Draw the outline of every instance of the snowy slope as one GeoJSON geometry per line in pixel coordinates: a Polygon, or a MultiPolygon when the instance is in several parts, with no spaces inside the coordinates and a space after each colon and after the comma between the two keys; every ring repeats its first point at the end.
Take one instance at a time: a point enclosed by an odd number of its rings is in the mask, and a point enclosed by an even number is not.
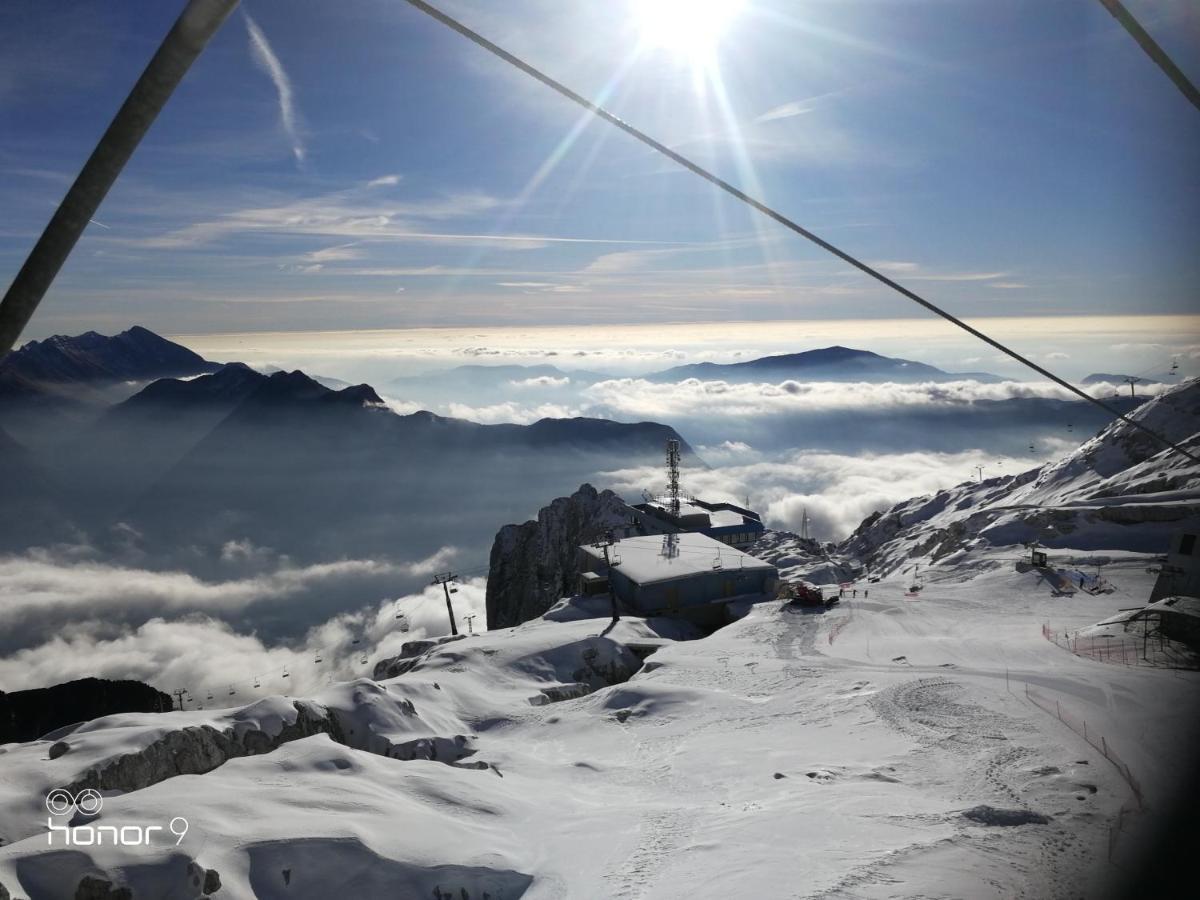
{"type": "MultiPolygon", "coordinates": [[[[1132,794],[1118,770],[1024,693],[1025,684],[1090,723],[1134,770],[1149,808],[1163,804],[1190,738],[1178,726],[1198,684],[1192,673],[1132,670],[1079,658],[1042,639],[1041,621],[1071,628],[1101,619],[1150,584],[1140,558],[1110,572],[1120,595],[1056,599],[1030,576],[980,558],[932,579],[921,601],[908,602],[901,578],[871,584],[871,597],[822,615],[789,612],[767,603],[708,638],[684,641],[677,625],[626,619],[610,632],[600,604],[561,604],[540,620],[426,647],[402,675],[337,685],[304,701],[278,697],[227,711],[108,717],[46,740],[1,747],[0,881],[14,896],[71,897],[83,877],[132,888],[134,898],[197,897],[203,878],[220,880],[216,898],[283,897],[655,898],[732,897],[1093,897],[1120,872],[1108,863],[1113,818],[1132,794]],[[44,790],[81,781],[176,734],[208,728],[259,747],[199,774],[174,774],[123,764],[147,783],[105,788],[100,824],[189,822],[185,837],[125,848],[48,846],[44,790]],[[70,749],[51,761],[48,750],[59,739],[70,749]]],[[[1118,863],[1138,848],[1139,812],[1116,837],[1118,863]]]]}
{"type": "MultiPolygon", "coordinates": [[[[915,498],[869,518],[838,548],[841,556],[862,561],[872,571],[893,571],[902,566],[933,563],[976,546],[1016,546],[1035,539],[1049,546],[1101,551],[1124,550],[1165,553],[1169,536],[1183,524],[1200,518],[1200,466],[1158,445],[1148,435],[1119,420],[1063,458],[1021,474],[965,483],[930,496],[915,498]]],[[[1200,451],[1200,380],[1192,379],[1141,405],[1131,417],[1193,452],[1200,451]]]]}

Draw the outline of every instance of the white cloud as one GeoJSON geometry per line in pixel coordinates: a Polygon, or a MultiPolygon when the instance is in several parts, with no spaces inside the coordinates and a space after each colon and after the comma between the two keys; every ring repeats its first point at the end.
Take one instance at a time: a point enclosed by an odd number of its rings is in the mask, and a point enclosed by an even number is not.
{"type": "Polygon", "coordinates": [[[446,405],[447,415],[454,418],[460,418],[484,424],[514,423],[519,424],[530,424],[544,418],[572,418],[581,414],[578,410],[555,404],[544,404],[529,406],[510,401],[506,401],[496,404],[477,406],[454,402],[446,405]]]}
{"type": "Polygon", "coordinates": [[[393,186],[398,184],[400,180],[400,176],[392,174],[378,177],[367,182],[367,187],[372,188],[386,186],[393,186]]]}
{"type": "MultiPolygon", "coordinates": [[[[851,455],[810,451],[794,452],[775,458],[730,464],[710,470],[692,469],[684,471],[684,488],[705,499],[741,502],[747,497],[769,527],[798,531],[803,510],[807,510],[814,536],[822,540],[843,540],[866,516],[912,497],[932,493],[974,477],[973,466],[984,465],[984,477],[1020,473],[1037,461],[999,456],[981,449],[955,453],[919,452],[851,455]]],[[[643,488],[660,489],[664,474],[658,468],[639,468],[606,473],[614,491],[636,497],[643,488]]]]}
{"type": "Polygon", "coordinates": [[[250,40],[252,55],[255,61],[272,80],[278,95],[281,123],[291,142],[293,154],[298,162],[304,162],[306,155],[306,150],[299,133],[293,91],[290,79],[259,26],[244,10],[243,16],[250,40]]]}
{"type": "Polygon", "coordinates": [[[796,382],[735,384],[722,381],[685,380],[677,383],[662,384],[638,378],[621,378],[595,383],[581,392],[592,412],[667,421],[691,418],[701,409],[705,417],[753,417],[835,410],[903,408],[963,405],[980,400],[1000,400],[1035,397],[1071,399],[1074,395],[1051,383],[1004,382],[992,384],[970,380],[921,384],[796,382]]]}
{"type": "MultiPolygon", "coordinates": [[[[186,687],[195,701],[210,708],[272,694],[312,692],[328,681],[369,675],[376,661],[397,654],[405,641],[449,634],[449,623],[442,588],[428,585],[423,591],[337,615],[309,630],[299,643],[268,645],[255,634],[240,633],[227,623],[202,614],[173,619],[157,617],[115,634],[95,620],[76,623],[36,645],[0,658],[0,682],[9,690],[45,686],[84,677],[134,678],[166,691],[186,687]]],[[[453,600],[459,629],[465,631],[466,616],[475,615],[473,626],[476,631],[485,630],[485,580],[479,577],[461,582],[453,600]]]]}
{"type": "Polygon", "coordinates": [[[547,376],[538,376],[520,380],[513,380],[508,382],[509,385],[516,388],[557,388],[564,387],[570,384],[571,379],[565,376],[561,377],[547,376]]]}

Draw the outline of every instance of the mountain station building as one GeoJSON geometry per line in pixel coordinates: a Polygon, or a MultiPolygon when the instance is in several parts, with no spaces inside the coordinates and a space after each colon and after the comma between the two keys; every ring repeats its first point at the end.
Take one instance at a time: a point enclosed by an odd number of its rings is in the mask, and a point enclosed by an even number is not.
{"type": "Polygon", "coordinates": [[[673,516],[668,501],[656,499],[633,506],[641,529],[655,533],[690,532],[699,533],[733,547],[746,547],[759,538],[765,529],[757,512],[725,502],[708,502],[692,497],[680,500],[678,516],[673,516]]]}
{"type": "Polygon", "coordinates": [[[726,618],[725,603],[739,600],[752,602],[774,597],[779,583],[776,566],[750,556],[712,537],[696,532],[634,536],[618,540],[607,548],[612,565],[606,567],[604,548],[592,545],[581,546],[582,593],[602,593],[610,589],[629,611],[637,615],[673,615],[701,623],[722,621],[726,618]]]}

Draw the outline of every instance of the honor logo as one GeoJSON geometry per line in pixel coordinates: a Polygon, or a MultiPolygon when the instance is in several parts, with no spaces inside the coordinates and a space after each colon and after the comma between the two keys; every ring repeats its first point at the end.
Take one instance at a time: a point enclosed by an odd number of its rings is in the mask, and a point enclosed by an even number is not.
{"type": "MultiPolygon", "coordinates": [[[[64,789],[54,789],[47,795],[45,804],[52,817],[47,819],[49,845],[54,846],[56,842],[56,835],[60,836],[64,846],[98,846],[107,844],[117,846],[152,846],[155,832],[163,832],[163,826],[134,824],[118,826],[112,825],[55,825],[53,816],[67,815],[75,811],[86,816],[97,816],[103,807],[103,796],[97,791],[88,787],[75,795],[64,789]]],[[[181,816],[171,819],[166,829],[177,838],[175,845],[179,846],[189,827],[187,820],[181,816]]]]}

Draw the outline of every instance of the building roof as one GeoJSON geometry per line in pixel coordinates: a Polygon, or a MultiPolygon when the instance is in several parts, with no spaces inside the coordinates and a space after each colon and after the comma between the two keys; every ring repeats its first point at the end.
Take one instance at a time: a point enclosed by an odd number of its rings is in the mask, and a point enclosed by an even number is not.
{"type": "MultiPolygon", "coordinates": [[[[670,557],[664,556],[665,535],[638,536],[621,539],[609,551],[620,557],[619,571],[627,578],[639,584],[650,584],[714,573],[714,562],[719,560],[722,571],[769,572],[777,571],[775,566],[751,556],[703,534],[686,532],[674,535],[677,553],[670,557]]],[[[603,561],[603,551],[585,544],[581,549],[595,559],[603,561]]]]}

